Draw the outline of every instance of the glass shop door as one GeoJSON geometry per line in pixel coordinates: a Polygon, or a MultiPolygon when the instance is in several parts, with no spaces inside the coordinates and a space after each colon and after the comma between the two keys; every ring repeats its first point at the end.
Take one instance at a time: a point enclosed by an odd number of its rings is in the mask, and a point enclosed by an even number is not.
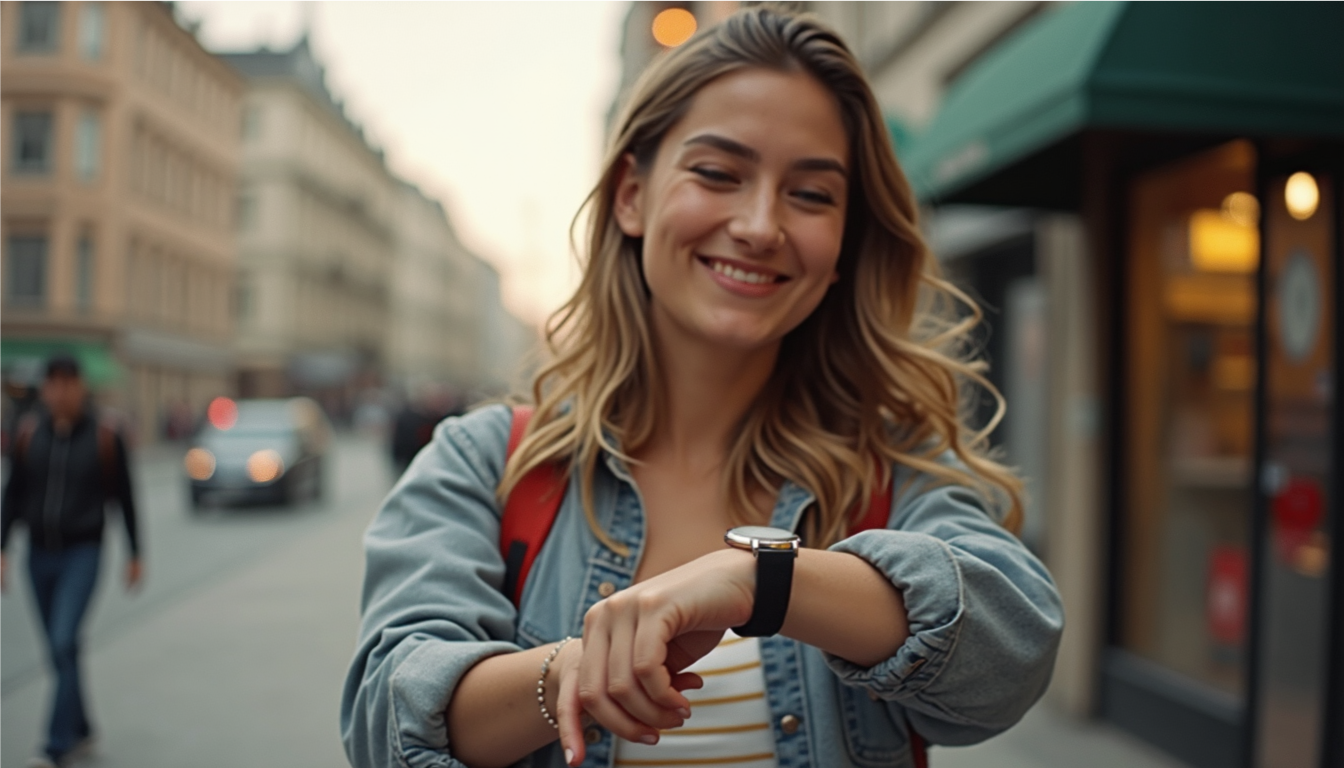
{"type": "Polygon", "coordinates": [[[1252,714],[1254,768],[1324,768],[1329,727],[1325,723],[1331,654],[1330,644],[1332,568],[1338,568],[1338,546],[1330,534],[1340,524],[1332,519],[1342,462],[1334,433],[1337,371],[1335,327],[1338,254],[1336,179],[1312,167],[1267,174],[1264,190],[1265,260],[1262,335],[1264,349],[1262,451],[1256,526],[1259,566],[1252,714]]]}

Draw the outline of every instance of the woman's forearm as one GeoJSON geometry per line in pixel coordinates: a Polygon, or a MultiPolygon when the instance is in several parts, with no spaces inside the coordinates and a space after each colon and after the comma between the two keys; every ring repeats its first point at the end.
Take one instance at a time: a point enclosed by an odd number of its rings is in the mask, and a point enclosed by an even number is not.
{"type": "Polygon", "coordinates": [[[795,566],[789,610],[781,633],[862,666],[872,666],[894,655],[910,634],[903,596],[884,575],[865,560],[852,554],[813,549],[800,549],[795,566]]]}
{"type": "MultiPolygon", "coordinates": [[[[446,713],[450,749],[454,757],[472,768],[493,768],[511,765],[532,752],[555,740],[558,734],[540,713],[537,698],[537,687],[542,663],[555,646],[548,644],[528,650],[488,657],[471,668],[459,681],[446,713]]],[[[549,674],[546,681],[546,700],[548,708],[554,713],[557,675],[549,674]]]]}

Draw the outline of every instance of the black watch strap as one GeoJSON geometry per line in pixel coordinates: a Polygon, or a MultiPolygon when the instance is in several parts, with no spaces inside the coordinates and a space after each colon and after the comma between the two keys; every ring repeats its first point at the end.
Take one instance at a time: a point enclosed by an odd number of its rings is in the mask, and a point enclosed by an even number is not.
{"type": "Polygon", "coordinates": [[[758,549],[756,553],[756,580],[755,601],[752,615],[746,623],[732,629],[737,635],[745,637],[762,637],[777,634],[782,627],[787,614],[791,593],[794,562],[797,556],[796,550],[780,550],[758,549]]]}

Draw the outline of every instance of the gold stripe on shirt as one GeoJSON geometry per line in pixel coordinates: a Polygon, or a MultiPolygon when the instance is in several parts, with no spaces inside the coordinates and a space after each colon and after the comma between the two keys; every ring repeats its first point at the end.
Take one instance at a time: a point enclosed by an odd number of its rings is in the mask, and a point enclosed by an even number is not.
{"type": "Polygon", "coordinates": [[[760,659],[747,663],[726,667],[704,670],[688,670],[703,677],[708,676],[729,674],[755,668],[762,667],[760,659]]]}
{"type": "Polygon", "coordinates": [[[614,764],[618,766],[648,766],[652,767],[661,766],[708,765],[732,764],[774,759],[775,755],[771,753],[757,753],[755,754],[714,758],[680,758],[658,759],[618,759],[614,764]]]}
{"type": "Polygon", "coordinates": [[[697,700],[691,699],[690,702],[692,706],[707,706],[727,704],[764,698],[764,691],[750,693],[723,697],[709,698],[697,700]]]}
{"type": "Polygon", "coordinates": [[[746,641],[753,638],[745,637],[739,637],[735,636],[724,640],[717,647],[723,647],[732,645],[746,641]]]}
{"type": "Polygon", "coordinates": [[[769,729],[769,723],[762,722],[731,726],[688,728],[681,728],[662,730],[661,734],[672,736],[685,736],[715,734],[736,733],[769,729]]]}

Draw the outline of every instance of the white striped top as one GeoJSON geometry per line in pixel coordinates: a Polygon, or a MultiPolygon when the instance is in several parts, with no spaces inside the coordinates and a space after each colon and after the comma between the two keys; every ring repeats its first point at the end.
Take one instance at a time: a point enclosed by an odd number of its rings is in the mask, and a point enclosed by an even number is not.
{"type": "Polygon", "coordinates": [[[717,647],[687,669],[702,676],[705,687],[685,692],[691,703],[691,716],[681,728],[663,731],[658,744],[651,746],[616,738],[614,766],[632,768],[673,768],[677,766],[730,766],[734,768],[778,768],[769,710],[765,697],[765,686],[758,638],[740,638],[729,630],[717,647]]]}

